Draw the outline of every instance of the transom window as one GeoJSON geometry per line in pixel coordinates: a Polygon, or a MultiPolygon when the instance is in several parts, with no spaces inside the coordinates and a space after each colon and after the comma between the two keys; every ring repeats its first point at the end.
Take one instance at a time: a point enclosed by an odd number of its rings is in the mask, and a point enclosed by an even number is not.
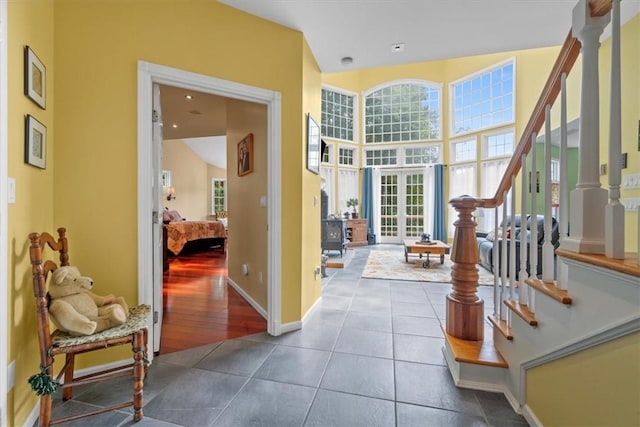
{"type": "Polygon", "coordinates": [[[441,138],[440,126],[441,108],[441,87],[432,83],[420,82],[404,82],[388,85],[374,90],[365,96],[365,109],[364,113],[365,129],[365,143],[405,142],[412,141],[437,140],[441,138]]]}
{"type": "Polygon", "coordinates": [[[475,138],[467,140],[453,142],[451,145],[452,148],[451,153],[451,163],[458,163],[472,161],[476,160],[476,153],[477,143],[475,138]]]}
{"type": "Polygon", "coordinates": [[[514,150],[514,131],[509,131],[507,132],[497,133],[484,136],[483,153],[483,159],[498,157],[511,156],[514,150]]]}
{"type": "Polygon", "coordinates": [[[327,144],[326,148],[322,155],[322,160],[321,158],[322,163],[333,163],[333,150],[334,148],[332,144],[327,144]]]}
{"type": "Polygon", "coordinates": [[[321,131],[323,136],[343,140],[354,141],[354,115],[355,95],[353,95],[326,88],[322,88],[322,103],[321,131]]]}
{"type": "Polygon", "coordinates": [[[366,150],[365,153],[365,162],[366,166],[388,166],[397,164],[397,149],[388,149],[366,150]]]}
{"type": "Polygon", "coordinates": [[[514,61],[510,60],[488,70],[451,84],[452,122],[451,134],[456,135],[511,123],[514,121],[514,94],[515,90],[514,61]]]}
{"type": "Polygon", "coordinates": [[[339,150],[339,154],[338,158],[339,162],[339,165],[343,165],[352,166],[354,165],[354,153],[355,149],[351,148],[346,148],[340,147],[339,150]]]}
{"type": "Polygon", "coordinates": [[[428,146],[420,147],[409,147],[405,148],[405,165],[421,165],[438,163],[440,160],[440,145],[433,144],[428,146]]]}

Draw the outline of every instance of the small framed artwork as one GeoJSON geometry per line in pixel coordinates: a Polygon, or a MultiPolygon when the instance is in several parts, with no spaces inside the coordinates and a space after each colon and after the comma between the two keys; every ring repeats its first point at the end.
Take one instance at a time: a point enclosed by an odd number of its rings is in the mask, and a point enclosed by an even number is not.
{"type": "Polygon", "coordinates": [[[45,126],[31,115],[27,115],[25,129],[25,163],[44,169],[46,168],[46,140],[47,130],[45,126]]]}
{"type": "Polygon", "coordinates": [[[309,112],[307,122],[307,169],[315,174],[319,174],[320,156],[321,141],[320,128],[316,121],[312,117],[309,112]]]}
{"type": "Polygon", "coordinates": [[[44,65],[30,47],[25,46],[24,63],[25,95],[38,105],[43,109],[46,109],[46,69],[44,65]]]}
{"type": "Polygon", "coordinates": [[[253,134],[251,133],[237,143],[238,172],[238,176],[243,176],[248,174],[253,171],[253,134]]]}

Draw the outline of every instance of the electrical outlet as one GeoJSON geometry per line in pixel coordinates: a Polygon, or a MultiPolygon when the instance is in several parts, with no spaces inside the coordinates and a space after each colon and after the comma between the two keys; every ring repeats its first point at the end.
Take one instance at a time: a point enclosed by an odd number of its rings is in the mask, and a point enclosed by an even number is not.
{"type": "Polygon", "coordinates": [[[8,365],[8,370],[7,377],[8,375],[7,382],[7,391],[11,391],[15,384],[15,360],[8,365]]]}
{"type": "Polygon", "coordinates": [[[261,285],[263,282],[263,276],[262,272],[259,272],[258,275],[258,280],[261,285]]]}

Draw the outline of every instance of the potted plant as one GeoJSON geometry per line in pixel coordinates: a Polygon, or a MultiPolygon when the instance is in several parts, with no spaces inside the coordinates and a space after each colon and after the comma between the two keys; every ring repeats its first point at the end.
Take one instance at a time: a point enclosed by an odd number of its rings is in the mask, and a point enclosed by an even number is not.
{"type": "Polygon", "coordinates": [[[357,209],[358,203],[359,203],[357,198],[351,198],[346,201],[347,207],[348,207],[352,208],[352,212],[351,215],[353,219],[356,219],[358,215],[356,207],[357,209]]]}

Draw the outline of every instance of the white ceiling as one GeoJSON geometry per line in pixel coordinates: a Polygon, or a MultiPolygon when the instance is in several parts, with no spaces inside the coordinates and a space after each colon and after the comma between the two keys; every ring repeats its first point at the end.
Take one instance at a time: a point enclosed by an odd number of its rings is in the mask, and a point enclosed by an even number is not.
{"type": "MultiPolygon", "coordinates": [[[[302,32],[305,36],[322,72],[328,73],[383,66],[387,66],[506,51],[560,45],[570,30],[572,11],[578,0],[318,0],[217,0],[222,3],[302,32]],[[348,66],[341,65],[341,57],[353,57],[353,63],[348,66]],[[392,45],[403,42],[404,50],[393,53],[392,45]]],[[[162,85],[161,94],[164,139],[183,139],[226,135],[226,98],[162,85]],[[192,94],[195,98],[187,100],[185,94],[192,94]]],[[[221,151],[227,145],[220,137],[189,142],[192,147],[206,162],[221,167],[220,159],[226,159],[226,152],[221,151]]],[[[621,2],[622,24],[640,12],[640,0],[625,0],[621,2]]]]}
{"type": "MultiPolygon", "coordinates": [[[[578,0],[333,0],[217,0],[222,3],[302,32],[305,36],[322,72],[327,73],[374,67],[411,63],[523,49],[561,45],[570,30],[572,11],[578,0]],[[346,67],[341,64],[341,57],[353,57],[353,64],[346,67]],[[391,46],[397,43],[404,43],[404,51],[394,53],[391,46]]],[[[640,9],[638,0],[623,0],[622,4],[623,22],[631,16],[628,11],[640,9]]]]}

